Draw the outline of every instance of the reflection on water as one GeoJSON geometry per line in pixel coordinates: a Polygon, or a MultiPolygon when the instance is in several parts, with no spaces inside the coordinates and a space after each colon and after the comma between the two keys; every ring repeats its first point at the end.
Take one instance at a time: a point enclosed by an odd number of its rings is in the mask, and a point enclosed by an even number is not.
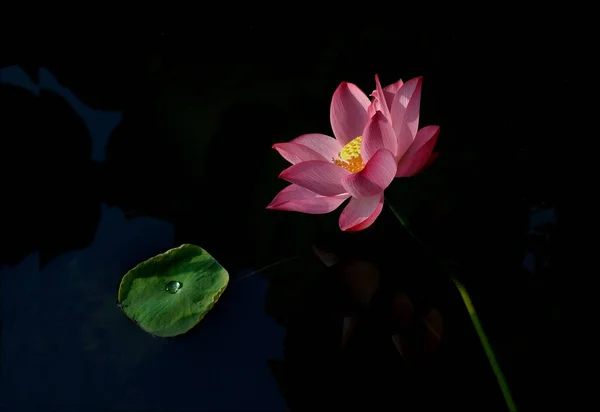
{"type": "MultiPolygon", "coordinates": [[[[268,284],[259,277],[251,277],[227,289],[219,302],[200,324],[186,335],[172,339],[153,338],[128,320],[116,304],[118,286],[122,276],[137,263],[175,246],[173,226],[169,223],[149,218],[126,219],[121,210],[103,205],[101,219],[92,244],[85,249],[66,253],[51,261],[43,270],[39,269],[39,253],[34,253],[12,268],[2,268],[2,375],[0,409],[9,411],[84,410],[280,410],[284,408],[284,402],[268,369],[267,359],[280,358],[284,330],[264,314],[264,298],[268,284]],[[178,393],[175,398],[164,393],[178,393]]],[[[60,85],[49,72],[40,69],[40,85],[36,86],[19,67],[0,69],[0,81],[35,91],[40,87],[51,89],[69,101],[84,120],[94,141],[93,160],[103,160],[106,140],[120,119],[120,113],[95,111],[84,105],[69,91],[60,85]]]]}
{"type": "Polygon", "coordinates": [[[27,74],[27,73],[18,66],[8,66],[10,67],[0,68],[0,83],[8,84],[25,89],[38,96],[40,89],[48,90],[57,94],[69,103],[75,112],[82,118],[86,125],[92,139],[92,160],[97,161],[103,161],[105,157],[105,147],[112,132],[121,121],[122,113],[117,111],[105,111],[92,109],[78,99],[70,90],[59,83],[52,73],[42,67],[39,71],[39,84],[35,84],[27,74]]]}
{"type": "Polygon", "coordinates": [[[3,304],[2,385],[4,410],[43,410],[50,408],[81,410],[132,410],[207,409],[211,410],[282,409],[283,403],[267,365],[267,359],[281,357],[283,330],[264,314],[264,298],[267,284],[261,277],[251,277],[227,290],[220,301],[200,324],[186,336],[170,339],[153,338],[129,321],[116,305],[117,288],[123,274],[137,263],[174,246],[172,225],[155,219],[139,218],[127,220],[119,209],[103,206],[102,218],[93,244],[85,250],[67,253],[50,262],[43,271],[39,271],[37,254],[32,255],[19,265],[3,271],[2,300],[3,304]],[[164,396],[165,388],[172,388],[179,394],[176,398],[164,396]]]}

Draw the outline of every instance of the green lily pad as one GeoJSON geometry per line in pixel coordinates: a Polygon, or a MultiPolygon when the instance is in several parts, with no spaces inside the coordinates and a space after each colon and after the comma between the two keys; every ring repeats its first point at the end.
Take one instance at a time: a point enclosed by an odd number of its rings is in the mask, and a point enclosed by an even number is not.
{"type": "Polygon", "coordinates": [[[122,279],[118,293],[118,302],[126,315],[148,333],[161,337],[171,337],[185,333],[199,323],[210,310],[226,288],[229,280],[228,272],[208,253],[200,247],[189,244],[184,244],[178,247],[144,261],[129,271],[122,279]]]}

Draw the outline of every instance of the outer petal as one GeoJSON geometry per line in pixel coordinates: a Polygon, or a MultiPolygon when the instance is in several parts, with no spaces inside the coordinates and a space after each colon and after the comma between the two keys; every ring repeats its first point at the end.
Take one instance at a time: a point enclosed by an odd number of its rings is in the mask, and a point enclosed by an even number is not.
{"type": "Polygon", "coordinates": [[[318,160],[325,161],[329,160],[314,150],[306,146],[295,143],[289,142],[287,143],[278,143],[272,146],[282,157],[291,163],[294,164],[304,161],[313,160],[318,160]]]}
{"type": "Polygon", "coordinates": [[[342,179],[352,173],[332,163],[325,161],[317,161],[313,160],[298,163],[289,167],[282,172],[279,177],[285,180],[324,196],[332,196],[347,193],[342,183],[342,179]]]}
{"type": "Polygon", "coordinates": [[[362,159],[366,162],[380,149],[387,149],[395,155],[397,150],[397,140],[391,124],[381,111],[377,111],[374,116],[370,118],[364,131],[361,150],[362,159]]]}
{"type": "Polygon", "coordinates": [[[421,149],[428,142],[432,139],[437,139],[440,131],[440,126],[426,126],[421,129],[417,132],[416,136],[413,142],[403,157],[411,157],[421,149]]]}
{"type": "Polygon", "coordinates": [[[421,93],[422,77],[418,77],[407,82],[397,92],[392,103],[391,110],[391,119],[394,130],[398,139],[398,149],[397,156],[399,157],[404,154],[414,139],[416,135],[418,127],[421,93]]]}
{"type": "Polygon", "coordinates": [[[343,186],[348,193],[357,198],[370,197],[381,193],[387,188],[394,178],[396,174],[397,164],[394,156],[388,149],[381,149],[373,155],[362,171],[354,174],[349,174],[342,179],[343,186]]]}
{"type": "Polygon", "coordinates": [[[311,149],[324,156],[328,161],[332,158],[336,158],[341,150],[342,146],[335,138],[322,134],[313,133],[315,134],[308,134],[302,135],[292,140],[291,143],[301,144],[311,149]]]}
{"type": "Polygon", "coordinates": [[[339,219],[339,225],[341,230],[346,231],[359,231],[368,228],[376,219],[382,211],[384,198],[382,193],[377,195],[360,199],[352,198],[349,203],[342,212],[339,219]]]}
{"type": "Polygon", "coordinates": [[[432,153],[438,138],[439,132],[439,126],[430,126],[419,130],[415,142],[416,144],[418,138],[425,143],[409,155],[408,153],[399,161],[396,173],[396,177],[406,177],[415,175],[421,171],[424,167],[432,161],[432,153]]]}
{"type": "Polygon", "coordinates": [[[368,120],[367,109],[370,103],[369,98],[355,85],[351,83],[342,82],[335,91],[332,100],[330,108],[330,119],[335,138],[343,145],[361,135],[368,120]]]}
{"type": "Polygon", "coordinates": [[[266,207],[269,209],[300,212],[310,214],[323,214],[331,212],[341,205],[351,195],[347,194],[328,197],[319,195],[318,194],[294,184],[291,184],[278,193],[271,203],[266,207]]]}

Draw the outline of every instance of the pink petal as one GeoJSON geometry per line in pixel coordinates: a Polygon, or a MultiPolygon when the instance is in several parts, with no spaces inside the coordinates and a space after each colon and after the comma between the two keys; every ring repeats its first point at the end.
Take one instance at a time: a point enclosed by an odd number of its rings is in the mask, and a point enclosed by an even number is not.
{"type": "MultiPolygon", "coordinates": [[[[385,87],[382,94],[376,90],[370,95],[374,97],[373,102],[376,100],[381,100],[383,95],[383,100],[385,100],[388,110],[391,110],[391,107],[394,97],[403,84],[403,82],[401,79],[394,83],[385,87]]],[[[370,117],[375,113],[376,109],[374,107],[370,112],[370,117]]]]}
{"type": "Polygon", "coordinates": [[[377,91],[376,98],[372,101],[375,105],[377,110],[381,111],[387,119],[391,119],[389,107],[386,101],[385,94],[381,86],[378,75],[376,73],[375,77],[376,87],[376,93],[377,91]]]}
{"type": "Polygon", "coordinates": [[[300,212],[310,214],[323,214],[331,212],[341,205],[351,195],[341,195],[328,197],[319,195],[309,190],[294,184],[291,184],[278,193],[271,203],[266,207],[268,209],[300,212]]]}
{"type": "Polygon", "coordinates": [[[312,133],[314,134],[308,134],[302,135],[292,140],[291,143],[301,144],[319,153],[327,159],[336,158],[343,147],[335,138],[322,134],[312,133]]]}
{"type": "Polygon", "coordinates": [[[417,134],[414,144],[418,148],[414,151],[410,148],[406,155],[402,157],[398,164],[396,173],[396,177],[406,177],[415,175],[421,171],[424,167],[432,161],[431,156],[439,134],[439,126],[429,126],[421,129],[417,134]]]}
{"type": "MultiPolygon", "coordinates": [[[[370,118],[377,112],[378,102],[378,97],[374,97],[373,100],[369,106],[368,105],[367,112],[368,118],[370,118]]],[[[374,96],[373,93],[372,96],[374,96]]]]}
{"type": "Polygon", "coordinates": [[[368,228],[374,222],[381,212],[383,207],[383,193],[377,195],[360,199],[352,198],[340,215],[339,222],[340,229],[343,231],[359,231],[368,228]]]}
{"type": "Polygon", "coordinates": [[[295,143],[289,142],[287,143],[278,143],[272,146],[283,158],[293,164],[304,161],[313,160],[318,160],[325,161],[329,160],[314,150],[306,146],[295,143]]]}
{"type": "Polygon", "coordinates": [[[385,87],[384,89],[384,93],[386,97],[386,100],[390,106],[391,108],[392,99],[388,100],[387,98],[388,96],[393,97],[403,85],[404,84],[402,80],[403,79],[401,79],[396,82],[392,84],[385,87]]]}
{"type": "Polygon", "coordinates": [[[398,139],[398,147],[397,156],[399,157],[403,155],[409,147],[414,139],[418,128],[419,116],[421,93],[422,77],[417,77],[404,84],[397,92],[392,103],[391,110],[391,119],[394,130],[398,139]]]}
{"type": "Polygon", "coordinates": [[[342,179],[351,173],[345,169],[327,161],[319,161],[313,160],[298,163],[289,167],[282,172],[279,177],[285,180],[324,196],[332,196],[347,193],[342,183],[342,179]]]}
{"type": "Polygon", "coordinates": [[[370,104],[369,98],[355,85],[351,83],[342,82],[335,91],[332,100],[330,108],[330,119],[333,131],[336,138],[343,146],[355,138],[361,136],[368,119],[367,109],[370,104]]]}
{"type": "Polygon", "coordinates": [[[411,157],[421,149],[429,140],[433,138],[437,139],[440,130],[440,126],[426,126],[421,129],[417,132],[416,136],[413,142],[409,148],[404,155],[404,157],[411,157]]]}
{"type": "Polygon", "coordinates": [[[388,149],[380,149],[371,158],[363,170],[357,173],[345,176],[342,180],[343,186],[348,193],[357,198],[370,197],[382,193],[389,185],[395,177],[397,165],[394,155],[388,149]]]}
{"type": "Polygon", "coordinates": [[[386,149],[395,154],[397,149],[397,140],[391,124],[381,111],[377,111],[374,116],[370,118],[364,131],[361,150],[362,159],[366,162],[380,149],[386,149]]]}

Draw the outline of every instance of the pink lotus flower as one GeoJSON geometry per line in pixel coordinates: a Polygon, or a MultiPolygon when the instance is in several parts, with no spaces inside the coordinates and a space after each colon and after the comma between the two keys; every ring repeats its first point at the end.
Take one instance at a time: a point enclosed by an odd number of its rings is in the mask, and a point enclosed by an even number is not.
{"type": "Polygon", "coordinates": [[[330,110],[330,120],[335,138],[322,134],[305,134],[285,143],[278,143],[273,146],[291,165],[280,174],[281,178],[291,183],[278,194],[266,208],[316,214],[328,213],[338,208],[346,199],[351,199],[340,215],[339,224],[342,231],[357,231],[365,229],[373,223],[382,211],[384,199],[383,193],[395,177],[404,177],[416,175],[434,158],[432,154],[439,132],[439,126],[428,126],[418,130],[422,77],[415,78],[405,83],[401,80],[383,89],[376,74],[376,89],[372,94],[372,101],[353,83],[342,82],[333,94],[330,110]]]}

